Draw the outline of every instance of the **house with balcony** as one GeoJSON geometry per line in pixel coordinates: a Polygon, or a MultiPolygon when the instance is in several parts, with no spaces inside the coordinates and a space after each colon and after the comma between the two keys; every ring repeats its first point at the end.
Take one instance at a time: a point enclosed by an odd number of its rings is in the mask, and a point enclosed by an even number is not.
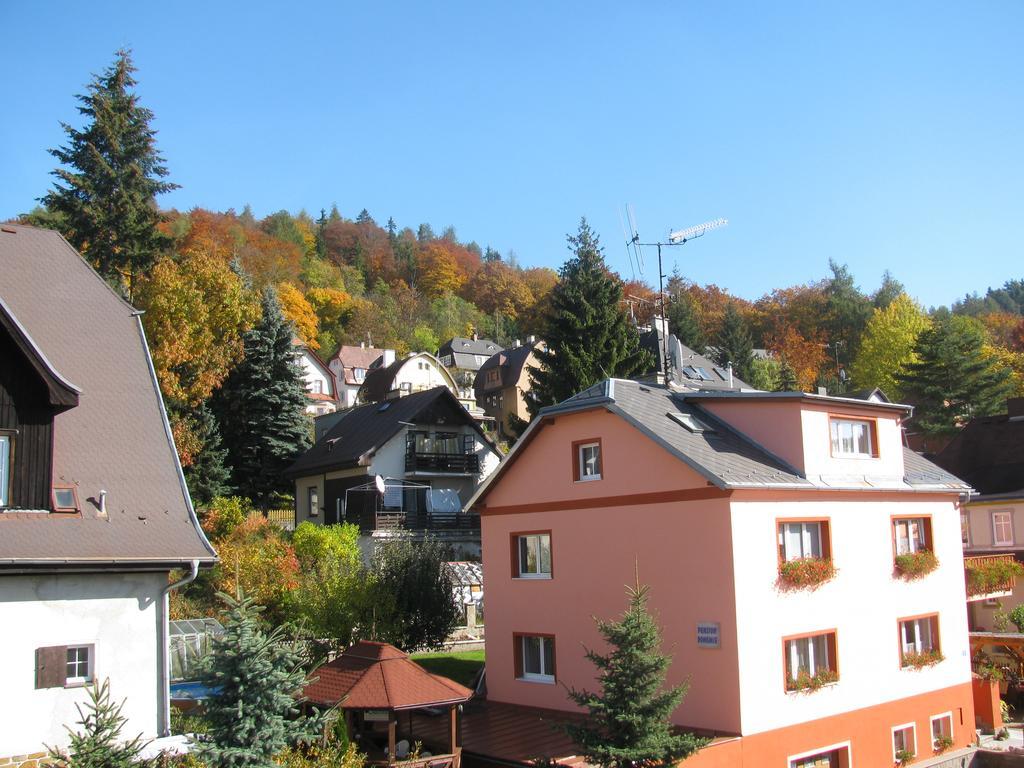
{"type": "Polygon", "coordinates": [[[971,631],[992,631],[997,610],[1008,612],[1024,601],[1024,585],[1010,573],[1007,564],[1024,562],[1024,397],[1007,400],[1007,413],[973,418],[935,458],[935,463],[961,478],[975,490],[961,508],[961,530],[968,590],[968,618],[971,631]]]}
{"type": "Polygon", "coordinates": [[[479,556],[479,516],[466,511],[465,504],[483,480],[497,467],[501,454],[445,385],[361,406],[339,413],[336,422],[285,473],[295,482],[296,524],[306,520],[323,524],[346,522],[360,525],[367,551],[372,547],[372,540],[405,531],[418,535],[429,533],[447,540],[467,558],[479,556]]]}
{"type": "Polygon", "coordinates": [[[0,764],[34,766],[45,757],[46,747],[66,748],[69,737],[64,725],[75,725],[92,683],[106,680],[127,721],[123,732],[149,740],[169,733],[168,591],[170,571],[179,570],[193,579],[199,568],[212,567],[217,557],[199,527],[181,471],[138,311],[122,300],[58,233],[7,223],[0,228],[0,627],[4,628],[0,658],[0,764]]]}
{"type": "Polygon", "coordinates": [[[593,688],[595,671],[582,648],[605,648],[592,617],[618,617],[635,574],[650,587],[650,604],[663,631],[664,650],[672,656],[668,684],[690,683],[683,702],[671,717],[675,724],[716,738],[683,767],[782,768],[888,766],[912,752],[911,764],[926,766],[968,747],[975,737],[958,501],[967,484],[903,447],[901,428],[910,406],[801,393],[678,391],[633,381],[607,380],[541,413],[469,503],[481,517],[483,560],[488,592],[487,671],[488,706],[525,712],[544,710],[579,716],[565,688],[593,688]]]}
{"type": "Polygon", "coordinates": [[[305,411],[314,417],[332,413],[339,407],[339,402],[335,375],[330,368],[314,350],[297,338],[293,338],[292,344],[296,351],[296,361],[301,369],[308,403],[305,411]]]}
{"type": "Polygon", "coordinates": [[[340,408],[349,408],[356,405],[357,396],[368,372],[373,368],[389,364],[395,360],[395,350],[376,348],[363,342],[359,346],[349,345],[342,345],[330,359],[328,365],[336,380],[340,408]]]}

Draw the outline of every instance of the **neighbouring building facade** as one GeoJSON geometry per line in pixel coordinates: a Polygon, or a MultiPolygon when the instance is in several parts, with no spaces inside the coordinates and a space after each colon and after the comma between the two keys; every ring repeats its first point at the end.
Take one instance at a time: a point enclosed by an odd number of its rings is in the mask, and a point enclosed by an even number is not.
{"type": "Polygon", "coordinates": [[[390,364],[395,358],[394,350],[376,348],[361,342],[360,346],[342,345],[329,361],[329,367],[336,379],[340,408],[349,408],[355,406],[358,393],[369,370],[377,365],[385,357],[390,364]]]}
{"type": "Polygon", "coordinates": [[[288,469],[287,476],[295,481],[296,524],[306,520],[326,524],[347,522],[359,525],[364,536],[364,549],[369,549],[372,538],[384,538],[402,531],[422,535],[428,532],[447,540],[466,557],[479,556],[479,517],[466,511],[465,503],[497,465],[501,454],[447,387],[441,386],[401,397],[363,405],[337,415],[337,421],[288,469]]]}
{"type": "Polygon", "coordinates": [[[455,337],[443,343],[438,350],[438,357],[441,362],[452,374],[460,391],[457,393],[461,401],[474,399],[473,391],[475,375],[491,356],[504,349],[491,339],[482,339],[474,332],[470,338],[455,337]]]}
{"type": "Polygon", "coordinates": [[[513,423],[513,416],[524,424],[529,422],[530,416],[527,407],[527,398],[532,387],[529,371],[539,365],[536,353],[545,343],[529,336],[526,345],[514,344],[512,348],[495,353],[481,366],[474,379],[474,392],[477,406],[489,417],[495,420],[498,438],[505,439],[515,436],[518,432],[513,423]]]}
{"type": "Polygon", "coordinates": [[[198,525],[182,475],[143,332],[140,314],[115,294],[56,232],[15,225],[0,226],[0,625],[3,629],[0,659],[0,764],[34,763],[49,746],[61,747],[69,743],[65,724],[74,727],[92,682],[109,680],[112,700],[124,702],[125,733],[150,739],[169,732],[167,633],[169,574],[175,568],[194,576],[198,568],[211,566],[217,558],[198,525]]]}
{"type": "Polygon", "coordinates": [[[967,485],[903,447],[900,426],[910,407],[801,393],[677,392],[631,381],[607,380],[554,407],[545,408],[469,504],[481,514],[483,559],[488,590],[487,685],[490,702],[573,711],[564,687],[593,688],[595,671],[580,647],[604,648],[592,617],[620,616],[635,572],[651,588],[650,604],[664,633],[664,649],[673,655],[669,683],[690,682],[687,696],[672,717],[676,724],[719,737],[684,766],[762,768],[872,767],[893,765],[900,750],[916,753],[914,764],[928,765],[941,748],[959,749],[974,742],[974,722],[958,500],[967,485]],[[939,567],[919,579],[906,579],[896,569],[894,556],[927,548],[937,556],[939,567]]]}
{"type": "Polygon", "coordinates": [[[373,368],[368,370],[358,394],[357,402],[361,404],[379,402],[443,386],[447,388],[458,398],[459,390],[451,374],[434,355],[426,352],[418,352],[396,359],[391,355],[384,354],[373,368]]]}
{"type": "Polygon", "coordinates": [[[995,592],[971,584],[972,571],[983,570],[1005,561],[1024,561],[1024,398],[1011,398],[1007,404],[1007,413],[976,418],[969,422],[934,459],[936,463],[966,481],[975,491],[961,510],[961,525],[965,564],[968,571],[968,618],[971,630],[990,631],[995,629],[995,614],[999,611],[1007,612],[1024,602],[1024,582],[1008,577],[995,592]]]}
{"type": "Polygon", "coordinates": [[[297,361],[302,371],[308,403],[306,409],[307,413],[314,416],[321,416],[336,411],[339,405],[336,381],[335,375],[328,365],[311,349],[296,338],[292,340],[297,352],[297,361]]]}

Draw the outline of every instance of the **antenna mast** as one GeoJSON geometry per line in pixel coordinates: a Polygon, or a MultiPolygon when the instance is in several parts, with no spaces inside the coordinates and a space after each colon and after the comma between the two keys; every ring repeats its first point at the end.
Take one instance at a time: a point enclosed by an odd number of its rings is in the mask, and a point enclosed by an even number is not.
{"type": "MultiPolygon", "coordinates": [[[[662,247],[683,245],[693,239],[701,237],[709,231],[727,225],[728,221],[724,218],[720,218],[695,226],[669,233],[668,242],[642,243],[636,229],[632,210],[627,206],[627,213],[631,225],[632,235],[626,246],[632,245],[635,249],[641,246],[656,246],[658,255],[659,291],[659,299],[662,316],[662,321],[665,325],[664,332],[660,334],[662,339],[663,371],[664,380],[667,387],[669,380],[668,345],[668,333],[666,299],[664,291],[664,277],[662,258],[662,247]]],[[[655,330],[660,333],[660,328],[655,330]]]]}

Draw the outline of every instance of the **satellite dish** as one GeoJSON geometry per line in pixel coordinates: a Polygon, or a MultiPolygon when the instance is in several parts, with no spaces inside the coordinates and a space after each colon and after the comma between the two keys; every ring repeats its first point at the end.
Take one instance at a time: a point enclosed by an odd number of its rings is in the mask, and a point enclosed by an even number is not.
{"type": "Polygon", "coordinates": [[[386,489],[385,479],[380,475],[375,475],[375,480],[374,480],[377,490],[382,494],[384,494],[386,489]]]}

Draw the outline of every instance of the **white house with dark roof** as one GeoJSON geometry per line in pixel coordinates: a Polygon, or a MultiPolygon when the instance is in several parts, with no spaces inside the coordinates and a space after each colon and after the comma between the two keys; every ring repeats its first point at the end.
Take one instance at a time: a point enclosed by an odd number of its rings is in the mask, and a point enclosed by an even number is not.
{"type": "Polygon", "coordinates": [[[139,312],[119,298],[62,237],[55,232],[16,225],[0,227],[0,481],[0,650],[0,674],[4,694],[0,699],[0,764],[14,757],[13,766],[40,758],[47,745],[59,747],[68,743],[64,724],[73,725],[90,683],[109,679],[113,700],[124,701],[125,733],[150,738],[169,733],[167,633],[169,572],[180,569],[189,577],[214,564],[217,556],[201,531],[186,488],[147,347],[139,312]]]}
{"type": "Polygon", "coordinates": [[[335,376],[328,365],[318,354],[296,337],[292,343],[298,353],[296,361],[299,365],[302,372],[308,404],[306,408],[307,413],[314,416],[321,416],[336,411],[339,406],[339,401],[335,376]]]}

